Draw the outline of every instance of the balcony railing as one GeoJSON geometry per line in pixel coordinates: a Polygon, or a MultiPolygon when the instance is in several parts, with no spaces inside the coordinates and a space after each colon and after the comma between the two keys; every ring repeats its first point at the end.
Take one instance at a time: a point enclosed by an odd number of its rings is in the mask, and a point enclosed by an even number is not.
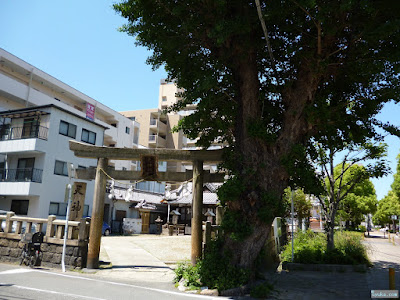
{"type": "Polygon", "coordinates": [[[42,181],[42,175],[43,171],[42,169],[30,168],[5,169],[3,168],[4,169],[0,169],[0,181],[7,182],[34,182],[41,183],[42,181]]]}
{"type": "Polygon", "coordinates": [[[1,141],[10,140],[14,140],[32,138],[37,138],[47,140],[48,134],[48,128],[46,127],[41,126],[37,125],[30,125],[32,126],[14,127],[8,128],[4,126],[0,127],[0,139],[1,141]]]}

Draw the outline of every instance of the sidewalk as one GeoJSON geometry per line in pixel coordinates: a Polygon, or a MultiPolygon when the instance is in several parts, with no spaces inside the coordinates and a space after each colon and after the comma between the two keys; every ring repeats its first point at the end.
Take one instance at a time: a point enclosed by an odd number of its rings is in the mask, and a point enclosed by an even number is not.
{"type": "MultiPolygon", "coordinates": [[[[384,239],[383,233],[379,232],[370,232],[370,237],[365,239],[368,244],[370,252],[369,254],[370,258],[374,265],[374,266],[369,273],[368,280],[368,284],[370,289],[375,289],[379,290],[384,289],[388,289],[388,279],[389,267],[393,267],[395,270],[395,283],[396,289],[400,289],[400,247],[398,244],[394,245],[388,239],[388,235],[386,234],[384,239]]],[[[398,240],[396,237],[394,241],[398,240]]]]}
{"type": "Polygon", "coordinates": [[[400,290],[400,246],[389,243],[387,236],[383,239],[383,235],[378,232],[371,232],[369,238],[365,238],[365,242],[367,246],[370,259],[374,266],[365,273],[359,273],[355,272],[347,273],[314,272],[296,271],[288,272],[284,271],[276,273],[268,273],[269,277],[275,288],[278,292],[274,295],[273,299],[370,299],[371,290],[386,290],[389,288],[388,283],[388,267],[395,267],[396,288],[400,290]]]}

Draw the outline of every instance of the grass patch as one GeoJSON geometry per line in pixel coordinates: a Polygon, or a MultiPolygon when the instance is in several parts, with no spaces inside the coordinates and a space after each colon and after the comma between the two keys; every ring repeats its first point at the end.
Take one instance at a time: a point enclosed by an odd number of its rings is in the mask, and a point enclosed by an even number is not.
{"type": "MultiPolygon", "coordinates": [[[[310,230],[309,231],[296,233],[294,241],[294,263],[317,264],[343,264],[350,265],[365,264],[370,265],[365,245],[362,244],[363,234],[359,232],[350,232],[344,231],[335,233],[335,249],[328,251],[326,245],[326,235],[323,233],[315,233],[310,230]]],[[[284,247],[284,250],[281,255],[282,262],[291,262],[291,257],[292,247],[291,242],[284,247]]]]}

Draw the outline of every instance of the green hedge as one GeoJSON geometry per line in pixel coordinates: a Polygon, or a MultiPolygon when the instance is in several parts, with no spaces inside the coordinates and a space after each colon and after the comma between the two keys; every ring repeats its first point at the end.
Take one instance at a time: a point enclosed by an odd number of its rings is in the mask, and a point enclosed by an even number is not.
{"type": "MultiPolygon", "coordinates": [[[[362,264],[366,264],[370,265],[365,245],[362,244],[363,235],[358,232],[348,232],[344,231],[335,233],[335,249],[330,251],[327,250],[327,244],[326,235],[323,233],[315,233],[309,230],[310,231],[296,233],[294,241],[294,263],[319,264],[348,264],[353,265],[362,264]]],[[[292,262],[292,247],[291,242],[286,245],[281,255],[282,262],[292,262]]]]}

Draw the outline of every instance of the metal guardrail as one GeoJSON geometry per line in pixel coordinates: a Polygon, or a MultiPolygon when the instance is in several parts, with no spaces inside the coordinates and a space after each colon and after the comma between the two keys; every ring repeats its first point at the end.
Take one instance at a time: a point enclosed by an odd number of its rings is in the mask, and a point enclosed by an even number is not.
{"type": "Polygon", "coordinates": [[[7,169],[3,168],[1,169],[0,170],[0,181],[7,182],[34,182],[41,183],[42,181],[42,176],[43,170],[41,169],[31,168],[27,168],[7,169]]]}
{"type": "Polygon", "coordinates": [[[13,140],[32,138],[37,138],[47,140],[48,134],[48,128],[43,126],[35,125],[30,125],[32,126],[17,127],[13,127],[9,128],[5,127],[4,126],[0,127],[0,141],[13,140]]]}

